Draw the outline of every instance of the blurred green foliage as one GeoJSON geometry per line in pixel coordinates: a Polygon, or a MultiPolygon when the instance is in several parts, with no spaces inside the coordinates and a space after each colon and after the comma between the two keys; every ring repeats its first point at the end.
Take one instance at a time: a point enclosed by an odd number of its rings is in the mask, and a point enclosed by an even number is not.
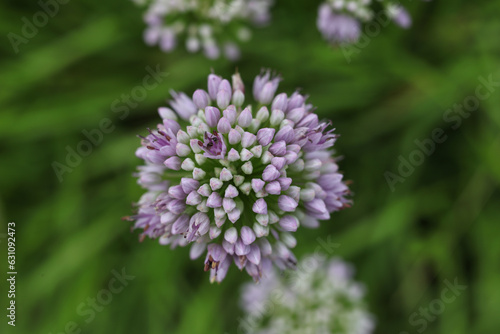
{"type": "MultiPolygon", "coordinates": [[[[455,129],[442,118],[448,108],[475,94],[479,76],[500,80],[499,1],[457,1],[407,2],[415,22],[411,30],[402,30],[393,25],[386,26],[348,64],[341,50],[327,46],[314,25],[319,1],[276,1],[271,25],[254,31],[253,39],[242,47],[242,59],[235,64],[225,60],[211,61],[180,49],[169,55],[143,45],[141,11],[129,1],[70,1],[15,54],[6,36],[10,32],[20,34],[23,16],[30,18],[41,8],[34,2],[10,1],[0,3],[0,24],[2,35],[0,73],[0,146],[1,156],[0,233],[6,233],[6,221],[17,222],[17,327],[8,327],[2,314],[2,333],[61,333],[71,321],[84,333],[236,333],[241,314],[238,305],[240,284],[250,278],[233,267],[222,285],[210,285],[201,260],[189,261],[187,248],[172,251],[150,240],[138,244],[137,233],[130,233],[130,223],[121,221],[142,192],[132,175],[140,160],[133,155],[140,135],[159,121],[156,111],[169,97],[169,89],[191,93],[198,87],[204,87],[209,70],[228,77],[237,67],[249,87],[261,67],[273,68],[285,78],[279,89],[291,94],[297,86],[308,95],[322,117],[331,119],[341,136],[336,145],[337,153],[345,158],[339,163],[347,179],[353,180],[354,207],[336,214],[318,230],[299,229],[296,256],[312,252],[319,244],[318,238],[341,244],[334,252],[357,266],[356,279],[367,284],[370,310],[377,316],[377,333],[496,333],[499,327],[500,294],[499,195],[500,169],[500,92],[498,88],[455,129]],[[74,149],[84,137],[82,131],[95,129],[107,117],[115,127],[60,183],[51,165],[55,161],[65,163],[67,146],[74,149]],[[401,155],[406,160],[418,148],[414,141],[430,138],[433,129],[442,128],[447,139],[392,191],[383,173],[397,173],[401,155]],[[157,64],[170,75],[123,119],[112,111],[112,103],[141,83],[148,65],[155,68],[157,64]],[[90,315],[80,315],[76,309],[97,295],[122,268],[135,278],[88,322],[90,315]],[[448,282],[456,280],[468,288],[433,319],[416,325],[409,318],[439,299],[448,282]]],[[[6,239],[1,239],[2,310],[7,306],[5,272],[6,239]]]]}

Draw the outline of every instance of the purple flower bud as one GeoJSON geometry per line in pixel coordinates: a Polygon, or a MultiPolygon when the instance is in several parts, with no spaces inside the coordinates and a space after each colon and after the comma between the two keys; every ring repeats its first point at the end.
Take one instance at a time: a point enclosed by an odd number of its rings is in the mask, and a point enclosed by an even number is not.
{"type": "Polygon", "coordinates": [[[271,160],[271,164],[275,166],[278,170],[281,170],[284,166],[286,162],[286,159],[283,157],[273,157],[271,160]]]}
{"type": "Polygon", "coordinates": [[[160,220],[161,224],[167,225],[171,224],[177,220],[179,216],[180,215],[169,211],[167,211],[167,212],[161,215],[160,220]]]}
{"type": "Polygon", "coordinates": [[[270,152],[275,156],[284,156],[286,153],[286,143],[283,141],[280,141],[276,142],[269,147],[269,152],[270,152]]]}
{"type": "Polygon", "coordinates": [[[206,203],[207,207],[214,208],[223,206],[222,205],[222,199],[220,195],[216,192],[212,192],[208,198],[206,203]]]}
{"type": "Polygon", "coordinates": [[[281,187],[279,182],[278,181],[275,181],[268,183],[265,188],[266,192],[273,195],[279,195],[281,192],[281,187]]]}
{"type": "Polygon", "coordinates": [[[209,235],[210,239],[214,239],[218,237],[221,234],[222,230],[216,226],[211,226],[209,231],[209,235]]]}
{"type": "Polygon", "coordinates": [[[278,126],[283,121],[285,116],[283,111],[276,109],[271,111],[270,122],[271,126],[278,126]]]}
{"type": "Polygon", "coordinates": [[[281,195],[278,199],[278,205],[280,209],[286,212],[293,212],[297,208],[298,204],[294,199],[286,195],[281,195]]]}
{"type": "Polygon", "coordinates": [[[266,226],[264,226],[257,222],[255,222],[253,226],[253,229],[257,237],[260,238],[269,234],[269,228],[266,226]]]}
{"type": "Polygon", "coordinates": [[[220,180],[224,181],[228,181],[232,179],[233,177],[232,173],[226,168],[223,168],[220,173],[220,180]]]}
{"type": "Polygon", "coordinates": [[[285,154],[286,165],[287,164],[289,165],[294,163],[298,158],[298,157],[297,153],[293,152],[294,151],[290,151],[285,154]]]}
{"type": "Polygon", "coordinates": [[[227,230],[226,231],[224,235],[224,239],[228,242],[232,244],[235,244],[238,238],[238,233],[236,228],[234,227],[232,227],[227,230]]]}
{"type": "Polygon", "coordinates": [[[172,212],[176,214],[182,214],[185,209],[186,205],[184,200],[171,200],[166,206],[167,209],[172,212]]]}
{"type": "Polygon", "coordinates": [[[231,183],[226,189],[225,193],[225,197],[228,198],[234,198],[238,196],[238,191],[231,183]]]}
{"type": "Polygon", "coordinates": [[[172,226],[172,234],[179,234],[183,233],[187,231],[189,226],[189,216],[185,214],[180,216],[179,216],[172,226]]]}
{"type": "Polygon", "coordinates": [[[266,104],[270,103],[273,99],[275,93],[278,86],[278,82],[269,82],[264,85],[259,97],[259,102],[263,103],[261,104],[266,104]]]}
{"type": "Polygon", "coordinates": [[[187,156],[188,155],[192,152],[191,151],[190,147],[186,145],[181,143],[177,143],[176,148],[176,152],[178,156],[183,157],[187,156]]]}
{"type": "Polygon", "coordinates": [[[305,99],[300,93],[296,92],[294,92],[290,98],[289,98],[287,107],[287,111],[290,111],[296,108],[302,107],[304,105],[305,99]]]}
{"type": "Polygon", "coordinates": [[[227,119],[228,119],[231,125],[234,125],[236,118],[237,115],[236,110],[234,106],[230,105],[223,111],[223,116],[227,119]]]}
{"type": "Polygon", "coordinates": [[[177,116],[174,111],[169,108],[165,107],[160,107],[159,109],[158,107],[158,112],[161,118],[164,119],[168,119],[177,120],[177,116]]]}
{"type": "Polygon", "coordinates": [[[241,229],[240,233],[241,235],[241,239],[245,245],[249,245],[253,243],[255,241],[256,237],[253,231],[250,227],[246,226],[243,226],[241,229]]]}
{"type": "Polygon", "coordinates": [[[289,188],[292,182],[292,179],[288,177],[280,177],[278,180],[278,181],[280,184],[282,190],[285,191],[289,188]]]}
{"type": "Polygon", "coordinates": [[[276,109],[284,111],[286,111],[288,100],[286,93],[280,93],[282,94],[278,94],[274,99],[271,106],[271,110],[275,110],[276,109]]]}
{"type": "Polygon", "coordinates": [[[272,100],[277,89],[280,79],[279,77],[275,77],[270,80],[270,71],[266,71],[265,73],[261,75],[256,77],[254,81],[253,90],[254,98],[259,102],[263,104],[269,104],[272,100]]]}
{"type": "Polygon", "coordinates": [[[299,108],[297,108],[293,109],[287,113],[286,118],[294,122],[294,123],[298,123],[304,116],[305,114],[305,109],[301,107],[299,108]]]}
{"type": "Polygon", "coordinates": [[[263,172],[262,177],[263,180],[268,182],[273,181],[280,177],[280,173],[276,168],[275,166],[271,165],[267,165],[263,172]]]}
{"type": "Polygon", "coordinates": [[[275,133],[275,129],[273,128],[262,128],[264,129],[260,129],[257,133],[257,139],[261,146],[266,146],[271,142],[273,138],[275,133]]]}
{"type": "Polygon", "coordinates": [[[217,96],[217,93],[219,89],[219,86],[222,80],[222,78],[214,74],[210,74],[208,77],[208,91],[209,95],[212,100],[216,100],[217,96]]]}
{"type": "Polygon", "coordinates": [[[255,143],[256,139],[256,136],[253,134],[248,132],[244,132],[241,142],[243,147],[246,148],[250,147],[251,146],[255,143]]]}
{"type": "Polygon", "coordinates": [[[228,80],[227,79],[223,79],[220,83],[218,89],[219,92],[223,90],[230,92],[232,92],[232,89],[230,84],[228,80]]]}
{"type": "Polygon", "coordinates": [[[236,90],[233,95],[232,100],[234,104],[235,105],[239,107],[243,105],[245,98],[245,96],[243,92],[239,90],[236,90]]]}
{"type": "Polygon", "coordinates": [[[224,249],[228,254],[233,255],[234,253],[234,249],[235,245],[230,243],[225,240],[223,240],[222,243],[222,245],[224,249]]]}
{"type": "Polygon", "coordinates": [[[245,91],[244,83],[243,82],[239,73],[234,73],[236,74],[232,75],[232,82],[233,90],[235,91],[239,90],[243,92],[245,91]]]}
{"type": "Polygon", "coordinates": [[[229,133],[228,139],[230,144],[233,145],[234,145],[240,142],[242,138],[241,134],[236,130],[235,129],[231,129],[229,133]]]}
{"type": "Polygon", "coordinates": [[[253,204],[252,211],[258,214],[267,214],[267,205],[266,201],[262,198],[260,198],[253,204]]]}
{"type": "Polygon", "coordinates": [[[196,190],[199,188],[199,181],[195,180],[191,178],[181,178],[181,182],[180,183],[184,193],[189,194],[191,191],[196,190]]]}
{"type": "Polygon", "coordinates": [[[234,200],[230,198],[224,198],[222,203],[224,211],[227,212],[231,212],[236,206],[236,204],[234,200]]]}
{"type": "MultiPolygon", "coordinates": [[[[231,161],[236,161],[240,160],[240,156],[238,152],[233,148],[232,147],[228,154],[228,160],[231,161]]],[[[233,131],[232,129],[231,131],[233,131]]]]}
{"type": "Polygon", "coordinates": [[[320,219],[329,219],[330,217],[329,213],[327,209],[323,200],[316,198],[311,201],[307,202],[304,203],[304,205],[309,214],[314,217],[320,219]]]}
{"type": "Polygon", "coordinates": [[[323,189],[327,190],[331,189],[336,186],[339,182],[341,182],[343,176],[344,175],[336,173],[332,173],[334,174],[324,174],[320,176],[317,180],[317,182],[323,189]]]}
{"type": "Polygon", "coordinates": [[[280,227],[285,231],[291,232],[295,232],[297,229],[299,225],[299,221],[295,216],[287,215],[281,218],[279,222],[280,227]]]}
{"type": "Polygon", "coordinates": [[[318,125],[318,116],[314,113],[310,113],[300,120],[296,125],[298,127],[308,127],[312,128],[318,125]]]}
{"type": "Polygon", "coordinates": [[[209,184],[203,184],[197,191],[199,194],[205,197],[209,197],[212,192],[210,187],[209,184]]]}
{"type": "Polygon", "coordinates": [[[175,185],[177,186],[173,186],[168,189],[168,194],[174,198],[177,199],[185,199],[186,197],[186,193],[184,193],[184,192],[181,185],[175,185]]]}
{"type": "Polygon", "coordinates": [[[252,188],[256,193],[262,190],[265,184],[265,182],[260,179],[252,179],[251,184],[252,188]]]}
{"type": "Polygon", "coordinates": [[[243,242],[241,238],[238,238],[235,244],[235,254],[239,256],[247,255],[250,252],[251,248],[243,242]]]}
{"type": "Polygon", "coordinates": [[[203,109],[210,104],[210,98],[206,91],[201,89],[199,89],[195,91],[193,95],[193,101],[197,108],[199,109],[203,109]]]}
{"type": "Polygon", "coordinates": [[[214,191],[220,189],[222,187],[223,183],[220,179],[216,178],[211,178],[210,181],[210,188],[214,191]]]}
{"type": "Polygon", "coordinates": [[[299,201],[300,197],[300,187],[294,186],[290,186],[288,190],[287,191],[287,195],[288,195],[297,202],[299,201]]]}
{"type": "Polygon", "coordinates": [[[253,156],[253,153],[247,149],[245,148],[243,148],[240,155],[242,161],[246,161],[250,160],[253,156]]]}
{"type": "Polygon", "coordinates": [[[186,204],[189,205],[193,205],[191,206],[197,205],[201,203],[202,199],[201,195],[197,192],[193,190],[188,195],[186,199],[186,204]]]}
{"type": "Polygon", "coordinates": [[[260,249],[257,245],[253,244],[250,247],[251,249],[249,253],[246,257],[247,257],[248,261],[256,265],[259,265],[261,260],[261,254],[260,249]]]}
{"type": "Polygon", "coordinates": [[[233,223],[234,223],[240,218],[241,214],[241,210],[237,208],[236,208],[231,211],[231,212],[226,215],[228,215],[228,219],[233,223]]]}
{"type": "Polygon", "coordinates": [[[229,121],[224,117],[222,117],[219,121],[217,127],[218,132],[222,134],[228,134],[231,129],[231,125],[229,121]]]}
{"type": "Polygon", "coordinates": [[[222,109],[224,109],[230,104],[231,100],[231,94],[229,91],[223,90],[219,90],[217,94],[217,105],[222,109]]]}
{"type": "Polygon", "coordinates": [[[240,114],[238,120],[238,124],[243,128],[247,127],[251,124],[252,118],[252,114],[249,108],[247,106],[240,114]]]}
{"type": "Polygon", "coordinates": [[[176,170],[180,170],[181,163],[181,159],[178,157],[176,155],[165,160],[164,165],[169,169],[176,170]]]}
{"type": "Polygon", "coordinates": [[[221,114],[218,108],[217,108],[209,106],[205,108],[205,114],[206,122],[209,127],[215,127],[219,121],[220,117],[221,119],[221,114]]]}

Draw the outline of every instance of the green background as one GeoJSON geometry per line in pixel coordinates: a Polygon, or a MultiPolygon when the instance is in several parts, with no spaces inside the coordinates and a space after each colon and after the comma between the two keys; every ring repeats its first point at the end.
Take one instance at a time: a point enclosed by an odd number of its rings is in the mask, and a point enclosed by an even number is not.
{"type": "Polygon", "coordinates": [[[169,88],[191,94],[198,87],[206,87],[206,77],[210,70],[227,77],[238,67],[248,88],[263,66],[274,69],[285,77],[278,90],[291,94],[299,86],[322,117],[331,119],[341,136],[336,145],[346,179],[352,180],[354,207],[336,214],[317,230],[299,229],[296,251],[298,258],[315,250],[319,238],[341,244],[334,252],[357,266],[356,279],[367,285],[369,309],[377,316],[377,333],[495,333],[500,327],[500,244],[498,240],[500,163],[500,86],[458,125],[443,118],[449,108],[474,95],[480,76],[500,82],[499,1],[459,1],[407,2],[415,24],[408,31],[391,24],[382,28],[348,63],[341,50],[327,46],[314,25],[319,1],[277,1],[269,27],[254,30],[253,39],[242,46],[242,59],[234,64],[224,60],[210,61],[199,55],[190,55],[181,49],[167,55],[142,43],[142,11],[129,1],[102,1],[70,1],[15,54],[7,36],[10,31],[20,35],[23,17],[31,18],[41,8],[33,1],[5,1],[0,4],[0,25],[2,33],[0,73],[0,218],[4,238],[7,221],[16,221],[17,273],[17,327],[6,326],[6,238],[1,239],[1,333],[61,333],[69,322],[75,322],[82,333],[235,333],[242,313],[238,307],[240,286],[251,278],[232,267],[224,283],[211,285],[203,267],[203,260],[189,261],[187,248],[172,251],[150,240],[138,244],[137,233],[130,233],[130,223],[119,219],[131,213],[131,205],[143,192],[131,175],[140,161],[134,155],[139,135],[160,121],[156,111],[169,97],[169,88]],[[96,129],[103,118],[109,118],[115,128],[59,183],[51,163],[65,163],[67,146],[74,149],[84,137],[82,131],[96,129]],[[158,65],[170,75],[122,120],[110,104],[142,83],[147,67],[158,65]],[[443,129],[446,140],[391,191],[384,175],[387,171],[398,174],[399,159],[418,155],[415,141],[428,139],[435,128],[443,129]],[[89,322],[75,310],[108,286],[114,269],[136,277],[89,322]],[[412,323],[409,318],[420,309],[439,304],[446,280],[455,281],[468,287],[425,325],[412,323]]]}

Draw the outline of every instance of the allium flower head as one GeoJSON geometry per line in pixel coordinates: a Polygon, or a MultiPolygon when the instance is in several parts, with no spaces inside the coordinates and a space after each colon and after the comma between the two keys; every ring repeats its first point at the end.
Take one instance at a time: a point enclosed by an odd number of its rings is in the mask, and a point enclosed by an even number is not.
{"type": "Polygon", "coordinates": [[[132,0],[140,5],[149,5],[144,17],[147,28],[144,33],[145,42],[149,45],[158,45],[165,52],[172,51],[179,44],[184,43],[186,48],[190,52],[203,51],[206,57],[212,59],[218,58],[222,51],[228,59],[234,60],[239,58],[239,49],[235,42],[240,41],[247,41],[251,34],[248,24],[261,25],[267,22],[270,16],[269,10],[273,0],[132,0]]]}
{"type": "Polygon", "coordinates": [[[248,93],[239,74],[232,75],[232,83],[214,74],[208,75],[208,90],[197,89],[191,98],[183,93],[172,92],[171,108],[163,107],[158,109],[163,121],[142,140],[142,145],[135,154],[146,162],[137,173],[138,181],[147,191],[138,203],[138,214],[128,218],[135,221],[135,228],[143,229],[141,237],[159,238],[161,244],[174,246],[191,244],[191,258],[195,259],[206,251],[205,270],[211,270],[211,280],[222,281],[233,260],[237,268],[244,269],[257,281],[261,277],[263,268],[273,263],[281,268],[295,267],[296,259],[290,250],[296,243],[293,234],[301,224],[307,227],[317,227],[320,220],[330,220],[330,213],[349,206],[348,191],[331,151],[337,137],[327,122],[320,121],[302,94],[295,92],[289,96],[284,93],[276,94],[280,79],[269,71],[264,71],[254,79],[252,94],[248,93]],[[244,104],[252,95],[257,104],[244,104]]]}
{"type": "Polygon", "coordinates": [[[299,264],[299,269],[288,277],[280,275],[273,271],[268,272],[259,284],[253,284],[247,283],[243,288],[241,304],[246,313],[245,318],[239,323],[239,328],[242,332],[250,334],[278,334],[285,333],[289,334],[310,333],[333,334],[368,334],[374,331],[374,318],[367,312],[363,298],[365,293],[363,285],[352,280],[353,271],[351,267],[340,259],[327,260],[324,256],[315,255],[304,258],[299,264]]]}

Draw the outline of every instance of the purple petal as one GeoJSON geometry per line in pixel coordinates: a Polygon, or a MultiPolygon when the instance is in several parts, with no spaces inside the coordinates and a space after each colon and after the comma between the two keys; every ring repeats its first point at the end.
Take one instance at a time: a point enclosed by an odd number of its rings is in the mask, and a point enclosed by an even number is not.
{"type": "Polygon", "coordinates": [[[267,205],[266,201],[262,198],[260,198],[253,204],[252,211],[258,214],[267,214],[267,205]]]}
{"type": "Polygon", "coordinates": [[[282,217],[279,222],[280,227],[285,231],[294,232],[296,231],[299,225],[299,221],[298,220],[295,216],[288,215],[283,217],[282,217]]]}
{"type": "Polygon", "coordinates": [[[293,212],[297,208],[298,204],[294,199],[286,195],[281,195],[278,199],[278,205],[280,209],[286,212],[293,212]]]}
{"type": "Polygon", "coordinates": [[[275,129],[273,128],[262,128],[264,129],[260,129],[257,133],[257,139],[262,146],[267,146],[272,140],[275,133],[275,129]]]}
{"type": "Polygon", "coordinates": [[[263,181],[269,181],[267,182],[275,180],[280,177],[280,173],[276,168],[275,166],[271,165],[267,165],[263,172],[262,177],[263,181]]]}

